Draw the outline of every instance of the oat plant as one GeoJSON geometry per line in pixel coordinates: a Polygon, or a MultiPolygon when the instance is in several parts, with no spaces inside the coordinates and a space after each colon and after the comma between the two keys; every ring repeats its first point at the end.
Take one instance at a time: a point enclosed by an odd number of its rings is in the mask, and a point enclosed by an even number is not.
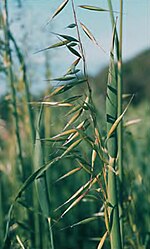
{"type": "MultiPolygon", "coordinates": [[[[32,204],[32,209],[26,205],[27,213],[31,211],[33,235],[30,246],[37,248],[49,248],[54,249],[55,241],[55,235],[53,241],[53,231],[58,225],[64,221],[65,217],[86,200],[96,200],[97,204],[97,211],[93,212],[69,225],[70,229],[85,224],[90,225],[92,221],[102,224],[97,244],[97,249],[105,248],[118,249],[123,248],[122,204],[122,196],[120,200],[122,189],[123,180],[122,155],[122,120],[128,108],[131,100],[123,112],[122,103],[122,23],[123,1],[120,1],[120,36],[118,37],[117,25],[119,21],[115,20],[111,1],[108,1],[109,9],[88,5],[82,5],[78,6],[83,10],[96,11],[100,14],[103,12],[110,14],[112,22],[112,37],[110,53],[110,62],[108,72],[108,78],[106,86],[107,95],[106,98],[106,115],[105,130],[104,132],[96,117],[100,107],[95,106],[91,83],[88,76],[86,57],[82,41],[82,35],[84,35],[100,48],[99,44],[85,23],[79,22],[78,19],[74,0],[65,0],[57,8],[47,24],[55,19],[63,11],[70,6],[73,18],[73,23],[69,23],[66,29],[66,33],[54,33],[58,39],[57,43],[48,45],[35,53],[39,53],[63,47],[72,55],[72,63],[65,73],[55,78],[48,78],[47,81],[51,83],[50,92],[42,100],[31,102],[26,76],[26,70],[24,61],[21,53],[9,29],[8,20],[4,24],[5,34],[7,47],[6,48],[7,61],[11,62],[11,55],[9,43],[9,39],[13,42],[19,61],[22,66],[26,92],[26,101],[28,105],[28,115],[30,122],[30,132],[32,140],[32,151],[33,156],[30,162],[32,166],[31,172],[22,182],[9,210],[4,244],[4,248],[7,248],[10,234],[12,218],[18,203],[23,206],[24,195],[31,186],[36,186],[32,192],[33,201],[32,204]],[[64,165],[68,163],[72,167],[58,178],[56,182],[60,182],[75,176],[78,172],[82,174],[82,179],[77,184],[76,190],[64,201],[57,206],[54,211],[51,208],[51,191],[49,182],[51,178],[50,172],[57,170],[58,165],[64,165]],[[42,122],[45,109],[50,109],[51,117],[59,108],[64,121],[60,122],[62,127],[60,131],[56,133],[56,128],[53,135],[46,132],[46,137],[42,136],[42,122]],[[31,105],[38,109],[35,128],[34,127],[33,118],[31,110],[31,105]],[[48,142],[51,144],[45,154],[43,143],[48,142]],[[72,36],[68,35],[70,29],[74,32],[72,36]],[[40,224],[42,224],[43,232],[41,228],[40,224]]],[[[16,132],[19,150],[19,158],[23,161],[20,142],[15,89],[13,84],[13,80],[11,63],[8,63],[8,74],[12,91],[13,101],[13,105],[15,113],[16,127],[16,132]]],[[[17,243],[22,244],[22,238],[17,234],[17,243]]],[[[5,11],[7,9],[7,1],[4,0],[5,11]]]]}

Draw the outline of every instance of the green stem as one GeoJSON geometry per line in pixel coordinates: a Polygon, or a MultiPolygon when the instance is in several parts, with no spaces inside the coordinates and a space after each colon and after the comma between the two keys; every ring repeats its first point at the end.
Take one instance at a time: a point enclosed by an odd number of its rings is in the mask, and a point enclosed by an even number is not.
{"type": "MultiPolygon", "coordinates": [[[[118,207],[117,192],[116,175],[110,170],[109,169],[108,176],[108,200],[112,207],[110,208],[109,208],[110,226],[110,235],[111,249],[120,249],[122,248],[121,243],[121,237],[119,219],[119,212],[118,207]]],[[[115,158],[110,158],[109,164],[110,168],[111,166],[114,170],[116,162],[115,158]]]]}
{"type": "MultiPolygon", "coordinates": [[[[111,0],[108,0],[108,5],[110,12],[110,16],[111,20],[112,28],[114,28],[115,22],[115,18],[114,17],[112,4],[111,0]]],[[[119,46],[119,43],[118,34],[116,34],[115,45],[116,43],[116,54],[118,61],[119,59],[119,48],[118,50],[119,46]]]]}
{"type": "Polygon", "coordinates": [[[9,26],[8,15],[7,0],[3,0],[4,4],[4,14],[3,18],[4,26],[4,32],[6,47],[6,59],[5,57],[6,62],[7,72],[8,78],[10,85],[12,99],[13,113],[15,124],[15,132],[17,141],[18,153],[18,158],[20,162],[20,173],[23,174],[23,160],[22,151],[20,134],[19,129],[19,118],[17,108],[17,104],[16,91],[14,83],[14,77],[12,67],[12,61],[10,45],[9,26]]]}
{"type": "Polygon", "coordinates": [[[75,9],[74,0],[72,0],[72,7],[74,19],[76,26],[77,34],[80,46],[79,47],[79,48],[81,52],[83,63],[83,67],[84,75],[87,80],[87,85],[90,97],[91,97],[92,93],[92,90],[89,82],[86,66],[86,61],[84,53],[84,51],[81,39],[79,28],[77,17],[76,11],[75,9]]]}
{"type": "MultiPolygon", "coordinates": [[[[108,210],[109,211],[110,227],[110,237],[111,249],[120,249],[122,248],[121,243],[121,236],[120,229],[119,216],[118,203],[117,182],[117,177],[115,173],[116,167],[116,159],[118,151],[117,144],[117,133],[116,128],[115,130],[109,137],[107,141],[107,146],[109,158],[108,180],[108,201],[111,206],[108,210]]],[[[108,79],[107,88],[106,108],[107,118],[107,132],[108,134],[117,118],[117,85],[115,68],[114,55],[114,44],[115,36],[116,32],[114,32],[112,46],[110,54],[110,62],[108,79]]]]}
{"type": "Polygon", "coordinates": [[[48,218],[49,234],[50,242],[50,249],[54,249],[54,245],[53,236],[52,226],[51,222],[51,218],[48,218]]]}
{"type": "Polygon", "coordinates": [[[33,114],[31,108],[30,101],[31,101],[29,88],[28,86],[28,82],[26,72],[26,66],[23,55],[20,50],[11,32],[9,32],[10,36],[10,38],[12,41],[14,45],[17,55],[19,61],[22,68],[23,80],[25,88],[25,94],[27,105],[29,118],[30,124],[31,135],[32,145],[34,144],[35,136],[35,131],[34,127],[33,114]]]}
{"type": "MultiPolygon", "coordinates": [[[[50,216],[50,195],[48,186],[47,172],[45,172],[40,179],[36,179],[35,184],[36,182],[36,187],[39,200],[40,207],[44,217],[47,217],[47,219],[43,219],[43,223],[44,222],[48,220],[50,216]]],[[[41,105],[37,123],[36,132],[36,137],[34,153],[34,167],[36,171],[39,168],[44,165],[44,154],[43,147],[40,140],[40,125],[44,107],[41,103],[41,105]]],[[[52,249],[53,247],[52,230],[50,230],[51,232],[51,236],[46,237],[43,246],[47,247],[45,245],[45,243],[50,244],[50,248],[52,249]]],[[[46,222],[46,225],[48,225],[48,232],[49,230],[49,224],[46,222]]]]}
{"type": "MultiPolygon", "coordinates": [[[[118,160],[119,178],[119,210],[120,222],[120,226],[122,238],[122,246],[123,244],[123,138],[122,125],[123,127],[122,120],[118,126],[118,160]]],[[[122,77],[122,37],[123,19],[123,0],[120,0],[120,34],[119,51],[118,70],[118,80],[117,78],[118,84],[118,118],[122,113],[122,88],[123,84],[122,77]]]]}
{"type": "MultiPolygon", "coordinates": [[[[117,33],[116,36],[115,42],[116,44],[116,54],[118,62],[117,65],[117,80],[118,102],[118,110],[117,117],[119,117],[122,113],[122,84],[123,86],[122,77],[122,42],[123,22],[123,0],[120,0],[120,25],[119,23],[120,29],[120,34],[119,39],[117,33]]],[[[123,244],[123,138],[122,125],[122,121],[121,121],[118,126],[117,133],[118,131],[118,160],[119,180],[119,209],[120,225],[122,240],[122,246],[123,244]]],[[[114,14],[113,16],[113,9],[111,0],[108,0],[108,5],[110,10],[110,14],[112,26],[113,28],[115,24],[114,14]]]]}

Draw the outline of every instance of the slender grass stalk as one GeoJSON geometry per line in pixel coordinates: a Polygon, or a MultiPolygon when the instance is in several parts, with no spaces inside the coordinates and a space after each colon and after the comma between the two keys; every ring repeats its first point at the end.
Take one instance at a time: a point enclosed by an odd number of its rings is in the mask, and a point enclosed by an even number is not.
{"type": "Polygon", "coordinates": [[[4,31],[6,51],[5,58],[7,70],[8,80],[10,84],[11,94],[12,99],[13,113],[15,124],[15,132],[17,141],[18,157],[18,158],[20,162],[20,173],[23,174],[23,158],[22,151],[20,134],[19,129],[19,118],[17,108],[17,104],[16,91],[14,83],[14,77],[12,67],[12,59],[10,45],[9,26],[8,15],[7,0],[3,0],[4,9],[3,10],[3,19],[4,31]]]}
{"type": "MultiPolygon", "coordinates": [[[[25,92],[25,96],[28,112],[29,122],[30,128],[31,145],[32,152],[33,150],[34,143],[35,137],[35,132],[34,125],[33,114],[31,109],[30,100],[31,102],[29,87],[28,88],[27,71],[25,61],[22,53],[11,31],[9,31],[10,38],[13,44],[16,51],[17,56],[22,70],[22,74],[25,92]]],[[[39,223],[39,215],[37,214],[29,212],[28,215],[29,222],[31,227],[33,226],[34,228],[34,233],[35,235],[31,238],[32,244],[36,247],[38,247],[40,244],[39,236],[38,235],[40,234],[39,223]]],[[[35,187],[31,187],[31,195],[29,199],[29,194],[27,191],[26,196],[26,201],[31,204],[30,205],[34,207],[34,209],[38,211],[39,206],[38,203],[36,196],[36,192],[34,188],[35,187]]],[[[30,169],[30,173],[34,172],[33,159],[34,158],[31,158],[30,169]]],[[[25,171],[24,173],[25,177],[29,175],[25,168],[24,170],[25,171]]]]}
{"type": "MultiPolygon", "coordinates": [[[[116,41],[115,39],[116,45],[116,53],[118,62],[117,63],[117,86],[118,96],[117,94],[118,102],[118,108],[117,117],[119,117],[122,113],[122,89],[123,85],[122,78],[122,43],[123,23],[123,0],[120,0],[120,22],[119,26],[120,30],[119,39],[117,34],[116,36],[116,41]]],[[[122,130],[123,126],[122,119],[118,126],[117,130],[118,134],[118,160],[119,180],[119,209],[120,225],[122,240],[122,246],[123,244],[123,128],[122,130]]],[[[113,28],[115,21],[113,13],[113,9],[111,0],[108,0],[109,10],[110,8],[110,14],[112,25],[113,28]]]]}
{"type": "MultiPolygon", "coordinates": [[[[6,47],[6,59],[8,76],[10,84],[12,100],[13,110],[15,125],[16,136],[17,140],[18,154],[18,159],[19,157],[21,168],[20,166],[20,171],[24,179],[26,176],[26,170],[23,166],[23,160],[21,144],[21,139],[19,129],[19,120],[17,108],[17,103],[16,90],[14,84],[14,78],[12,66],[12,61],[10,45],[10,40],[12,41],[16,51],[17,56],[21,66],[23,75],[23,80],[25,87],[25,92],[26,100],[28,107],[28,111],[30,124],[31,136],[32,146],[34,143],[34,131],[33,116],[31,110],[30,103],[29,105],[30,100],[30,96],[29,92],[27,79],[26,74],[26,67],[23,56],[9,28],[8,15],[8,11],[7,2],[8,1],[4,0],[4,28],[6,47]]],[[[35,246],[36,248],[40,245],[39,242],[39,238],[37,230],[37,222],[39,222],[38,218],[37,220],[29,211],[29,220],[30,226],[36,228],[35,232],[35,236],[32,236],[31,240],[32,242],[32,246],[35,246]]],[[[34,207],[37,207],[35,199],[34,191],[32,189],[32,196],[30,205],[34,204],[34,207]]],[[[32,165],[31,167],[31,172],[33,172],[32,165]]],[[[27,195],[27,199],[29,199],[28,197],[27,195]]]]}
{"type": "MultiPolygon", "coordinates": [[[[117,188],[117,178],[115,172],[116,163],[117,151],[118,151],[117,144],[117,133],[116,128],[115,130],[108,139],[107,141],[107,145],[109,158],[109,167],[110,167],[108,171],[108,201],[111,207],[109,207],[110,231],[110,237],[111,249],[122,249],[121,242],[120,226],[119,219],[118,201],[117,188]]],[[[106,106],[107,122],[107,132],[109,133],[110,130],[113,124],[117,118],[117,85],[115,68],[114,57],[114,42],[115,34],[114,34],[111,51],[110,54],[110,62],[108,79],[107,90],[106,106]]]]}
{"type": "Polygon", "coordinates": [[[18,46],[16,41],[12,33],[9,31],[10,38],[12,41],[14,45],[17,55],[19,61],[21,66],[23,77],[23,81],[25,89],[25,95],[28,111],[30,125],[31,137],[32,145],[34,144],[35,136],[35,131],[34,127],[33,114],[32,112],[30,103],[31,101],[30,93],[28,85],[27,74],[27,70],[25,62],[23,55],[20,50],[19,46],[18,46]]]}
{"type": "Polygon", "coordinates": [[[84,53],[84,51],[81,39],[79,28],[78,23],[77,16],[75,8],[74,1],[72,0],[72,7],[74,19],[76,25],[76,29],[79,42],[80,45],[79,48],[81,52],[83,63],[83,67],[84,75],[87,79],[87,85],[90,97],[91,97],[92,91],[88,78],[86,66],[86,61],[84,53]]]}
{"type": "Polygon", "coordinates": [[[53,237],[52,224],[51,226],[52,222],[51,224],[51,218],[48,218],[47,222],[48,220],[49,233],[50,247],[52,249],[54,249],[54,242],[53,237]]]}
{"type": "Polygon", "coordinates": [[[0,172],[0,232],[1,230],[0,235],[0,244],[2,244],[4,235],[4,214],[3,210],[4,212],[3,207],[3,181],[2,176],[3,178],[2,172],[0,172]]]}
{"type": "MultiPolygon", "coordinates": [[[[115,20],[114,16],[113,12],[114,14],[113,10],[112,1],[110,0],[108,0],[108,6],[110,11],[110,15],[112,27],[113,28],[115,24],[115,20]]],[[[119,40],[117,32],[116,34],[116,40],[115,38],[116,50],[117,60],[119,60],[119,40]]]]}
{"type": "MultiPolygon", "coordinates": [[[[43,222],[46,223],[47,228],[50,233],[50,236],[44,238],[46,239],[43,241],[43,245],[46,249],[46,243],[48,248],[48,242],[50,246],[49,248],[51,249],[54,247],[53,242],[52,230],[50,227],[51,225],[49,221],[50,213],[50,199],[48,186],[47,181],[46,171],[40,178],[36,179],[36,186],[39,202],[43,215],[46,219],[43,219],[43,222]]],[[[41,103],[40,112],[38,118],[36,130],[36,139],[34,153],[34,169],[36,170],[43,166],[44,164],[44,155],[42,145],[40,139],[40,124],[44,106],[41,103]]],[[[41,235],[44,236],[44,235],[45,234],[41,235]]],[[[42,237],[41,240],[42,242],[42,237]]]]}
{"type": "MultiPolygon", "coordinates": [[[[119,178],[119,210],[120,222],[120,226],[122,238],[122,246],[123,244],[123,128],[123,122],[121,121],[118,126],[118,160],[119,178]]],[[[123,16],[123,0],[120,0],[120,32],[119,47],[119,51],[118,70],[118,80],[117,78],[118,84],[118,118],[122,113],[122,89],[123,85],[122,76],[122,42],[123,16]]]]}

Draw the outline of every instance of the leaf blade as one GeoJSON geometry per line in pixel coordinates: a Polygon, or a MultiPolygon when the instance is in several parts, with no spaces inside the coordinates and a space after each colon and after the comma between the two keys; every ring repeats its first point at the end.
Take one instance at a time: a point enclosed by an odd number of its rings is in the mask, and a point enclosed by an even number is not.
{"type": "Polygon", "coordinates": [[[59,6],[54,13],[51,18],[52,19],[55,17],[62,11],[69,1],[70,0],[64,0],[60,6],[59,4],[59,6]]]}

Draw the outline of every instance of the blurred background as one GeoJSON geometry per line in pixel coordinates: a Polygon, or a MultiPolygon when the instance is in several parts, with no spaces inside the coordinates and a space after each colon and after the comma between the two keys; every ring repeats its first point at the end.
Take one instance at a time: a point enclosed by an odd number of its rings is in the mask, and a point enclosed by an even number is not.
{"type": "MultiPolygon", "coordinates": [[[[27,59],[27,65],[30,73],[33,77],[32,82],[32,87],[36,86],[36,92],[38,87],[40,90],[46,86],[44,72],[45,59],[48,55],[52,77],[58,76],[64,73],[67,67],[71,64],[72,56],[67,52],[65,48],[63,49],[49,51],[45,53],[41,53],[37,55],[33,54],[38,50],[54,43],[57,39],[55,35],[50,32],[65,33],[67,25],[73,21],[73,16],[69,4],[61,14],[57,16],[57,18],[47,24],[56,8],[60,5],[61,1],[57,0],[53,1],[46,0],[42,1],[36,0],[27,0],[19,2],[12,0],[8,1],[9,9],[9,16],[11,29],[24,54],[27,59]],[[63,64],[60,57],[65,58],[63,64]],[[36,70],[36,76],[32,71],[36,70]]],[[[150,4],[149,0],[134,0],[132,1],[128,0],[124,1],[123,46],[123,59],[126,61],[134,57],[145,50],[148,50],[150,46],[150,32],[149,28],[150,22],[150,4]]],[[[100,14],[98,12],[86,11],[77,7],[78,19],[91,30],[96,39],[104,50],[98,48],[91,43],[91,41],[86,38],[85,34],[82,34],[82,38],[86,54],[89,74],[95,76],[109,63],[109,53],[111,41],[111,24],[109,16],[109,13],[105,12],[100,14]]],[[[91,4],[89,1],[81,0],[83,1],[75,0],[76,6],[87,4],[91,4]]],[[[114,10],[119,12],[119,0],[113,1],[114,10]]],[[[107,1],[103,1],[100,5],[108,10],[107,1]]],[[[93,0],[92,5],[98,6],[97,0],[93,0]]],[[[75,31],[69,30],[70,35],[75,31]]],[[[1,87],[1,93],[5,89],[1,87]]],[[[117,16],[118,12],[114,15],[117,16]]]]}

